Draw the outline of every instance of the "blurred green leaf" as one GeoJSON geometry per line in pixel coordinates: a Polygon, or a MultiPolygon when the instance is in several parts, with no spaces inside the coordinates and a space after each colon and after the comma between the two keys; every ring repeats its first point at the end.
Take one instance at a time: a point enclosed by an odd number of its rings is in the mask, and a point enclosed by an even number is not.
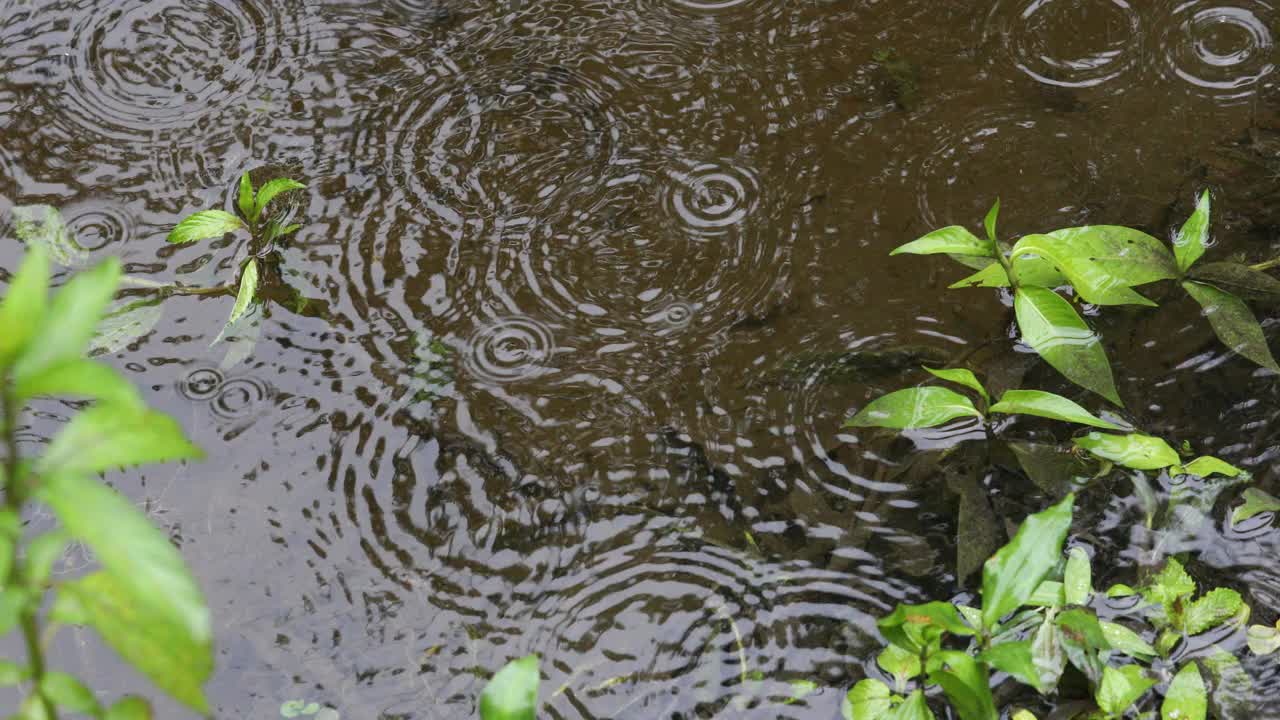
{"type": "Polygon", "coordinates": [[[1182,283],[1183,288],[1202,306],[1205,315],[1218,337],[1228,348],[1259,365],[1276,372],[1280,370],[1267,344],[1262,328],[1247,305],[1236,296],[1212,286],[1197,282],[1187,281],[1182,283]]]}
{"type": "Polygon", "coordinates": [[[1275,302],[1280,301],[1280,281],[1264,272],[1256,270],[1245,264],[1230,262],[1216,262],[1197,265],[1188,275],[1189,279],[1213,286],[1247,301],[1275,302]]]}
{"type": "Polygon", "coordinates": [[[1232,511],[1232,523],[1237,524],[1265,512],[1280,512],[1280,500],[1269,494],[1256,488],[1247,488],[1242,495],[1244,503],[1232,511]]]}
{"type": "Polygon", "coordinates": [[[1088,605],[1093,592],[1092,583],[1091,561],[1085,550],[1079,547],[1070,548],[1064,574],[1064,598],[1067,605],[1088,605]]]}
{"type": "Polygon", "coordinates": [[[957,384],[975,391],[986,401],[990,403],[990,398],[986,390],[974,374],[969,370],[960,368],[950,369],[936,369],[924,366],[926,371],[940,379],[957,384]]]}
{"type": "Polygon", "coordinates": [[[1119,716],[1135,704],[1137,700],[1155,684],[1155,680],[1148,677],[1139,665],[1127,665],[1119,668],[1109,666],[1104,669],[1101,683],[1096,691],[1095,700],[1102,711],[1112,716],[1119,716]]]}
{"type": "Polygon", "coordinates": [[[221,210],[208,210],[194,213],[183,220],[171,231],[167,238],[167,243],[182,244],[203,240],[221,237],[228,233],[241,229],[245,225],[239,218],[232,214],[221,210]]]}
{"type": "Polygon", "coordinates": [[[91,618],[87,611],[80,603],[79,599],[72,593],[61,591],[55,586],[56,592],[53,603],[50,609],[48,618],[52,622],[64,625],[84,626],[90,624],[91,618]]]}
{"type": "Polygon", "coordinates": [[[1161,709],[1161,720],[1206,720],[1208,703],[1205,684],[1197,666],[1194,662],[1188,662],[1177,673],[1167,689],[1161,709]]]}
{"type": "Polygon", "coordinates": [[[0,635],[6,634],[17,626],[21,613],[31,600],[31,594],[26,588],[13,586],[0,589],[0,635]]]}
{"type": "Polygon", "coordinates": [[[106,711],[103,720],[152,720],[151,706],[144,699],[137,697],[125,697],[114,704],[106,711]]]}
{"type": "Polygon", "coordinates": [[[1075,445],[1097,457],[1137,470],[1158,470],[1178,464],[1181,456],[1162,439],[1138,433],[1120,435],[1092,432],[1087,435],[1074,440],[1075,445]]]}
{"type": "Polygon", "coordinates": [[[892,705],[892,695],[889,687],[884,683],[875,679],[864,679],[849,690],[842,705],[842,714],[845,720],[879,720],[885,717],[892,705]]]}
{"type": "Polygon", "coordinates": [[[77,415],[58,433],[36,465],[36,472],[42,476],[90,474],[139,465],[202,458],[204,454],[186,439],[179,425],[169,416],[140,407],[130,408],[119,405],[95,405],[77,415]]]}
{"type": "Polygon", "coordinates": [[[121,272],[120,262],[112,257],[92,269],[78,274],[66,283],[53,298],[48,312],[42,320],[40,332],[31,339],[25,351],[13,364],[13,377],[19,382],[51,366],[82,356],[94,334],[95,329],[116,290],[121,272]]]}
{"type": "Polygon", "coordinates": [[[54,671],[46,671],[40,679],[40,693],[58,707],[73,712],[95,715],[102,711],[94,694],[75,677],[64,672],[54,671]]]}
{"type": "Polygon", "coordinates": [[[1028,599],[1061,557],[1064,542],[1071,523],[1074,498],[1073,493],[1056,505],[1028,517],[1023,523],[1010,543],[1002,548],[985,563],[982,589],[984,626],[989,628],[1028,599]]]}
{"type": "Polygon", "coordinates": [[[900,390],[881,397],[872,402],[845,423],[845,427],[882,427],[896,429],[927,428],[944,424],[958,418],[968,416],[982,418],[981,414],[967,397],[946,388],[934,387],[923,387],[900,390]]]}
{"type": "Polygon", "coordinates": [[[942,651],[936,655],[938,667],[929,674],[930,683],[940,685],[962,720],[998,720],[998,714],[995,708],[986,668],[966,653],[957,651],[942,651]]]}
{"type": "Polygon", "coordinates": [[[1114,384],[1111,368],[1099,339],[1079,316],[1069,302],[1051,290],[1037,287],[1020,287],[1015,294],[1015,310],[1023,341],[1069,380],[1108,399],[1117,405],[1122,405],[1114,384]]]}
{"type": "Polygon", "coordinates": [[[18,354],[42,325],[48,303],[49,269],[48,254],[44,248],[36,247],[28,251],[12,280],[3,301],[0,305],[0,367],[7,366],[18,354]]]}
{"type": "Polygon", "coordinates": [[[70,539],[66,533],[59,530],[54,530],[38,535],[27,544],[25,559],[25,578],[33,591],[39,591],[49,578],[54,564],[63,554],[70,539]]]}
{"type": "Polygon", "coordinates": [[[540,679],[538,655],[530,655],[510,662],[495,674],[483,690],[480,700],[480,713],[482,720],[534,720],[538,705],[538,692],[540,679]]]}
{"type": "Polygon", "coordinates": [[[27,667],[8,660],[0,659],[0,687],[9,687],[24,682],[29,678],[30,672],[27,667]]]}
{"type": "Polygon", "coordinates": [[[1211,213],[1209,192],[1205,191],[1201,195],[1197,203],[1195,210],[1179,231],[1174,241],[1174,251],[1177,261],[1177,266],[1180,271],[1185,272],[1204,254],[1207,245],[1211,213]]]}
{"type": "Polygon", "coordinates": [[[66,225],[60,212],[57,208],[47,205],[15,206],[12,210],[15,232],[19,239],[26,244],[28,251],[40,249],[47,252],[48,257],[61,266],[76,268],[82,267],[88,261],[88,253],[79,243],[66,225]]]}
{"type": "Polygon", "coordinates": [[[82,358],[74,358],[38,370],[17,382],[14,390],[17,401],[21,403],[38,396],[67,396],[86,397],[108,404],[137,409],[143,406],[142,398],[134,387],[111,367],[82,358]]]}
{"type": "Polygon", "coordinates": [[[1124,626],[1116,623],[1105,621],[1100,621],[1100,625],[1107,642],[1112,649],[1137,659],[1148,660],[1157,654],[1154,648],[1135,632],[1124,626]]]}
{"type": "Polygon", "coordinates": [[[1106,429],[1119,430],[1124,428],[1097,417],[1076,403],[1064,397],[1051,393],[1033,390],[1010,390],[1003,395],[998,403],[990,408],[990,412],[1006,414],[1025,414],[1106,429]]]}
{"type": "Polygon", "coordinates": [[[911,254],[921,255],[938,254],[952,254],[966,256],[978,256],[995,257],[995,244],[989,240],[982,240],[961,226],[950,226],[932,232],[916,240],[901,246],[892,251],[890,255],[911,254]]]}

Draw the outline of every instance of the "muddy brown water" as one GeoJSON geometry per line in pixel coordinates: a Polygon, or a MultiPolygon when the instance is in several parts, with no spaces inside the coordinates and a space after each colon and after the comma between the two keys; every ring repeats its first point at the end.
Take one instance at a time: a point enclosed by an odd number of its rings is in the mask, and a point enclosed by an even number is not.
{"type": "MultiPolygon", "coordinates": [[[[1008,304],[993,292],[944,290],[963,270],[943,260],[886,257],[892,247],[942,224],[976,225],[998,195],[1006,236],[1085,223],[1131,224],[1166,237],[1202,187],[1216,193],[1216,255],[1275,256],[1280,218],[1279,9],[1264,0],[610,0],[591,2],[428,0],[0,0],[0,211],[37,202],[59,207],[90,257],[121,256],[134,276],[205,284],[234,268],[243,241],[165,246],[167,230],[189,211],[229,204],[240,172],[305,180],[302,229],[284,253],[280,278],[310,303],[273,302],[255,316],[256,347],[241,361],[217,337],[232,300],[170,297],[154,330],[107,357],[206,448],[210,461],[111,477],[178,543],[207,592],[217,627],[218,671],[209,688],[219,717],[272,718],[289,698],[326,703],[347,718],[467,718],[491,669],[530,651],[543,655],[543,716],[554,718],[837,717],[844,690],[874,669],[874,619],[895,604],[973,591],[956,576],[955,499],[937,472],[901,472],[921,451],[983,438],[970,426],[900,438],[840,431],[841,419],[879,393],[923,380],[915,361],[965,357],[996,381],[1074,392],[1014,346],[1008,304]],[[790,682],[805,680],[819,691],[789,705],[790,682]],[[885,363],[856,360],[895,348],[885,363]]],[[[1223,351],[1192,304],[1169,291],[1161,310],[1098,314],[1132,422],[1251,469],[1261,487],[1276,491],[1276,378],[1223,351]]],[[[1265,523],[1229,529],[1222,501],[1211,522],[1168,542],[1203,578],[1239,588],[1267,623],[1280,596],[1280,534],[1265,523]]],[[[1131,485],[1121,478],[1086,492],[1076,530],[1099,559],[1099,583],[1131,581],[1148,556],[1131,485]]],[[[145,687],[84,633],[63,631],[56,659],[111,693],[145,687]]],[[[1049,501],[1025,477],[1002,471],[983,484],[1006,525],[1049,501]]],[[[1280,679],[1273,660],[1246,659],[1261,716],[1280,718],[1280,679]]],[[[30,419],[27,448],[53,432],[68,409],[52,404],[30,419]]],[[[11,271],[22,251],[6,229],[0,266],[11,271]]],[[[71,575],[90,561],[73,549],[60,571],[71,575]]],[[[1009,434],[1047,437],[1044,427],[1012,425],[1009,434]]]]}

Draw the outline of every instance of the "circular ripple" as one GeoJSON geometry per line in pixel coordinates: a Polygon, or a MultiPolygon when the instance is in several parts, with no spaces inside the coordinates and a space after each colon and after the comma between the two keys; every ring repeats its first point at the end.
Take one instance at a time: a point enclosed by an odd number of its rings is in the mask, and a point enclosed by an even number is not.
{"type": "Polygon", "coordinates": [[[1039,82],[1060,87],[1083,88],[1098,86],[1118,77],[1134,64],[1139,52],[1140,18],[1128,0],[1007,0],[995,6],[988,24],[988,34],[997,34],[999,43],[1019,70],[1039,82]]]}
{"type": "Polygon", "coordinates": [[[227,380],[219,387],[210,407],[213,414],[224,421],[240,421],[250,419],[258,413],[260,407],[271,400],[274,393],[268,384],[253,378],[242,377],[227,380]]]}
{"type": "Polygon", "coordinates": [[[211,400],[216,397],[225,380],[221,372],[212,368],[199,368],[187,374],[179,383],[179,392],[187,399],[200,402],[211,400]]]}
{"type": "Polygon", "coordinates": [[[84,5],[73,33],[71,79],[60,102],[71,103],[70,120],[115,139],[133,139],[172,127],[188,127],[201,118],[244,97],[262,74],[278,47],[271,14],[256,0],[131,0],[109,4],[95,1],[84,5]]]}
{"type": "Polygon", "coordinates": [[[1193,86],[1197,91],[1224,100],[1237,100],[1250,96],[1259,82],[1274,70],[1272,25],[1277,19],[1270,4],[1251,0],[1228,4],[1208,1],[1193,0],[1178,6],[1171,15],[1160,40],[1160,52],[1170,73],[1193,86]]]}
{"type": "Polygon", "coordinates": [[[556,347],[551,329],[539,321],[526,317],[510,317],[498,320],[480,329],[469,341],[464,359],[466,365],[472,376],[481,380],[496,383],[510,383],[550,372],[549,364],[556,347]]]}
{"type": "Polygon", "coordinates": [[[67,209],[64,213],[70,235],[80,247],[89,252],[100,250],[110,245],[122,246],[134,236],[136,222],[132,216],[121,208],[114,206],[101,206],[67,209]]]}
{"type": "Polygon", "coordinates": [[[679,219],[693,235],[708,239],[720,236],[743,222],[758,204],[760,196],[759,186],[753,174],[745,168],[727,162],[723,163],[702,163],[672,174],[671,182],[664,187],[664,208],[679,219]]]}

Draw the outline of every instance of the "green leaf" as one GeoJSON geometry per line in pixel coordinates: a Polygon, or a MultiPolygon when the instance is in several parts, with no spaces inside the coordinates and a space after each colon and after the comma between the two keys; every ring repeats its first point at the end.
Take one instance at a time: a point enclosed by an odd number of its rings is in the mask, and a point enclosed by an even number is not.
{"type": "Polygon", "coordinates": [[[1000,544],[999,523],[991,504],[989,492],[982,482],[978,472],[948,472],[945,477],[948,488],[958,495],[958,516],[956,526],[956,567],[957,579],[963,581],[980,569],[983,563],[1000,544]]]}
{"type": "Polygon", "coordinates": [[[28,589],[21,587],[9,587],[0,590],[0,635],[6,634],[16,627],[20,619],[21,614],[31,600],[32,596],[28,589]]]}
{"type": "Polygon", "coordinates": [[[1036,716],[1028,710],[1020,710],[1015,712],[1011,720],[1037,720],[1036,716]]]}
{"type": "Polygon", "coordinates": [[[944,651],[937,654],[938,669],[929,674],[930,683],[940,685],[962,720],[997,720],[998,715],[995,709],[987,672],[984,666],[965,653],[957,651],[944,651]]]}
{"type": "Polygon", "coordinates": [[[1138,594],[1137,590],[1127,585],[1118,583],[1113,585],[1107,590],[1106,595],[1109,598],[1120,598],[1129,597],[1138,594]]]}
{"type": "Polygon", "coordinates": [[[1084,549],[1079,547],[1073,547],[1069,552],[1064,574],[1064,598],[1067,605],[1087,605],[1093,592],[1092,584],[1091,561],[1084,549]]]}
{"type": "Polygon", "coordinates": [[[111,367],[82,358],[74,358],[38,370],[16,383],[15,394],[21,404],[36,396],[74,396],[90,398],[100,402],[135,409],[141,408],[143,404],[141,396],[133,386],[111,367]]]}
{"type": "Polygon", "coordinates": [[[1105,621],[1100,621],[1101,628],[1108,645],[1113,649],[1134,658],[1142,660],[1148,660],[1157,654],[1154,648],[1135,632],[1124,626],[1116,623],[1105,621]]]}
{"type": "Polygon", "coordinates": [[[1146,676],[1142,668],[1136,665],[1129,665],[1119,668],[1109,666],[1104,669],[1101,683],[1096,692],[1095,699],[1100,709],[1109,715],[1118,716],[1133,706],[1140,697],[1155,684],[1155,680],[1146,676]]]}
{"type": "Polygon", "coordinates": [[[15,232],[20,240],[25,243],[29,251],[40,249],[44,250],[52,260],[62,266],[76,268],[80,267],[88,260],[88,253],[78,242],[66,225],[59,210],[54,207],[46,205],[15,206],[12,210],[15,232]]]}
{"type": "Polygon", "coordinates": [[[221,237],[228,233],[236,231],[244,227],[244,223],[239,218],[232,214],[221,210],[208,210],[194,213],[180,222],[167,237],[167,242],[171,243],[180,244],[221,237]]]}
{"type": "Polygon", "coordinates": [[[1256,488],[1247,488],[1243,494],[1244,504],[1234,509],[1232,516],[1232,523],[1237,524],[1265,512],[1280,512],[1280,500],[1269,494],[1256,488]]]}
{"type": "Polygon", "coordinates": [[[1264,272],[1256,270],[1245,264],[1230,262],[1216,262],[1197,265],[1188,275],[1189,279],[1213,286],[1247,301],[1280,302],[1280,281],[1264,272]]]}
{"type": "Polygon", "coordinates": [[[34,591],[39,591],[50,577],[53,565],[63,554],[70,538],[63,531],[55,530],[41,534],[28,543],[26,550],[24,574],[28,584],[34,591]]]}
{"type": "Polygon", "coordinates": [[[923,672],[919,656],[896,645],[891,644],[877,656],[876,663],[885,672],[894,677],[896,687],[899,692],[905,692],[908,681],[923,672]]]}
{"type": "Polygon", "coordinates": [[[1210,221],[1210,197],[1208,191],[1204,191],[1201,196],[1193,213],[1179,231],[1174,241],[1174,251],[1177,261],[1177,266],[1180,271],[1185,272],[1204,254],[1207,244],[1210,221]]]}
{"type": "Polygon", "coordinates": [[[1240,476],[1244,471],[1215,457],[1209,456],[1204,456],[1196,459],[1182,467],[1183,474],[1189,474],[1201,477],[1208,477],[1217,474],[1232,478],[1240,476]]]}
{"type": "Polygon", "coordinates": [[[129,696],[121,699],[111,706],[104,715],[103,720],[151,720],[153,714],[147,701],[141,698],[129,696]]]}
{"type": "Polygon", "coordinates": [[[964,620],[970,627],[976,630],[981,628],[981,611],[975,608],[965,605],[956,605],[957,609],[964,620]]]}
{"type": "Polygon", "coordinates": [[[1067,658],[1062,643],[1062,634],[1055,622],[1054,612],[1050,611],[1033,637],[1031,647],[1032,659],[1040,680],[1037,686],[1043,694],[1055,688],[1066,668],[1067,658]]]}
{"type": "Polygon", "coordinates": [[[1121,427],[1097,417],[1076,403],[1064,397],[1051,393],[1033,390],[1010,390],[1004,394],[998,403],[990,408],[990,412],[1006,414],[1024,414],[1107,429],[1122,430],[1121,427]]]}
{"type": "Polygon", "coordinates": [[[1162,241],[1137,229],[1121,226],[1098,225],[1061,229],[1046,234],[1076,262],[1085,262],[1102,268],[1103,272],[1130,286],[1138,286],[1157,281],[1176,278],[1178,274],[1176,260],[1162,241]]]}
{"type": "Polygon", "coordinates": [[[241,176],[239,181],[237,207],[242,217],[250,220],[255,219],[255,210],[254,191],[249,173],[246,171],[241,176]]]}
{"type": "Polygon", "coordinates": [[[986,402],[990,403],[990,398],[985,388],[971,371],[959,368],[953,369],[935,369],[925,366],[925,370],[936,377],[946,381],[954,383],[973,390],[979,394],[986,402]]]}
{"type": "Polygon", "coordinates": [[[1245,607],[1243,600],[1237,591],[1226,588],[1216,588],[1187,606],[1183,615],[1183,628],[1188,635],[1196,635],[1218,626],[1230,620],[1245,607]]]}
{"type": "Polygon", "coordinates": [[[48,671],[41,677],[40,688],[40,693],[57,706],[68,711],[96,715],[102,710],[94,694],[75,677],[64,672],[54,671],[48,671]]]}
{"type": "Polygon", "coordinates": [[[1032,607],[1045,607],[1060,608],[1066,604],[1066,597],[1063,583],[1047,580],[1040,583],[1032,594],[1023,604],[1032,607]]]}
{"type": "Polygon", "coordinates": [[[892,695],[888,685],[876,679],[863,679],[848,691],[842,706],[842,713],[845,720],[879,720],[884,717],[892,705],[892,695]]]}
{"type": "Polygon", "coordinates": [[[1247,631],[1247,645],[1255,655],[1264,656],[1269,655],[1280,649],[1280,627],[1274,626],[1250,625],[1247,631]]]}
{"type": "Polygon", "coordinates": [[[1101,395],[1116,404],[1123,406],[1115,387],[1109,362],[1098,338],[1079,316],[1069,302],[1051,290],[1037,287],[1020,287],[1015,294],[1015,311],[1024,342],[1031,347],[1052,366],[1074,383],[1101,395]]]}
{"type": "Polygon", "coordinates": [[[984,219],[984,226],[988,238],[994,247],[997,242],[997,222],[1000,211],[1000,201],[998,197],[984,219]]]}
{"type": "Polygon", "coordinates": [[[256,259],[250,259],[242,271],[237,297],[227,324],[228,327],[242,317],[253,300],[258,286],[259,276],[256,259]]]}
{"type": "Polygon", "coordinates": [[[97,326],[95,336],[91,343],[91,352],[114,354],[126,349],[129,345],[155,328],[164,315],[163,297],[129,303],[118,309],[110,311],[97,326]]]}
{"type": "Polygon", "coordinates": [[[28,252],[12,280],[0,308],[0,367],[7,366],[19,353],[42,325],[48,302],[49,268],[48,254],[43,247],[35,247],[28,252]]]}
{"type": "Polygon", "coordinates": [[[1047,688],[1042,688],[1040,674],[1033,658],[1031,641],[1014,641],[994,645],[980,655],[979,660],[998,670],[1008,674],[1020,682],[1043,692],[1047,688]]]}
{"type": "Polygon", "coordinates": [[[27,667],[8,660],[0,659],[0,687],[9,687],[23,682],[29,678],[30,672],[27,667]]]}
{"type": "Polygon", "coordinates": [[[51,507],[70,534],[90,547],[105,570],[113,575],[120,590],[138,601],[156,605],[154,609],[173,619],[191,645],[208,645],[211,636],[209,614],[201,593],[180,555],[165,535],[149,523],[145,515],[128,500],[100,482],[80,474],[85,470],[48,474],[38,492],[39,499],[51,507]]]}
{"type": "Polygon", "coordinates": [[[1075,445],[1097,457],[1137,470],[1158,470],[1178,464],[1180,460],[1178,453],[1163,440],[1159,438],[1138,433],[1119,435],[1092,432],[1087,435],[1074,440],[1075,445]]]}
{"type": "Polygon", "coordinates": [[[1058,562],[1071,523],[1074,498],[1072,493],[1059,503],[1026,519],[1011,542],[985,562],[983,576],[983,623],[989,629],[1001,618],[1025,602],[1058,562]]]}
{"type": "Polygon", "coordinates": [[[279,711],[281,716],[287,718],[295,718],[301,715],[306,706],[306,700],[295,699],[286,701],[282,704],[279,711]]]}
{"type": "Polygon", "coordinates": [[[950,285],[948,289],[990,288],[1008,287],[1010,284],[1007,273],[1002,265],[998,263],[992,263],[984,268],[950,285]]]}
{"type": "MultiPolygon", "coordinates": [[[[1064,247],[1062,242],[1049,235],[1028,235],[1022,239],[1013,247],[1012,258],[1038,257],[1052,264],[1085,301],[1099,305],[1124,305],[1128,304],[1154,306],[1155,304],[1132,289],[1133,281],[1113,274],[1113,269],[1125,267],[1117,258],[1098,257],[1073,251],[1064,247]]],[[[1023,277],[1019,274],[1020,284],[1029,285],[1023,277]]],[[[1020,268],[1015,264],[1015,273],[1020,268]]]]}
{"type": "Polygon", "coordinates": [[[900,390],[876,399],[845,423],[845,427],[882,427],[896,429],[927,428],[942,425],[957,418],[970,416],[981,418],[981,414],[967,397],[946,388],[934,387],[922,387],[900,390]]]}
{"type": "Polygon", "coordinates": [[[305,185],[294,180],[286,178],[277,178],[269,181],[259,189],[252,219],[256,222],[273,199],[282,193],[295,190],[305,189],[305,185]]]}
{"type": "Polygon", "coordinates": [[[963,620],[953,604],[942,602],[932,602],[918,605],[898,605],[893,612],[877,621],[877,627],[888,641],[912,652],[920,652],[936,645],[943,634],[948,633],[963,636],[972,636],[975,632],[963,620]]]}
{"type": "Polygon", "coordinates": [[[1169,558],[1162,569],[1143,590],[1142,595],[1148,602],[1165,607],[1167,612],[1171,609],[1181,600],[1194,594],[1196,590],[1196,583],[1185,570],[1180,562],[1173,558],[1169,558]]]}
{"type": "Polygon", "coordinates": [[[40,475],[92,474],[123,467],[188,459],[200,459],[204,454],[186,439],[179,425],[169,416],[140,407],[133,408],[117,405],[96,405],[75,416],[52,441],[46,453],[37,463],[36,472],[40,475]]]}
{"type": "MultiPolygon", "coordinates": [[[[95,573],[61,586],[61,591],[73,594],[90,618],[89,624],[127,661],[151,680],[157,687],[201,714],[208,714],[208,705],[201,687],[213,671],[213,657],[207,612],[188,576],[179,582],[174,574],[166,575],[152,566],[141,586],[153,579],[159,581],[150,594],[138,595],[138,579],[115,574],[105,556],[99,554],[109,571],[95,573]]],[[[152,542],[142,543],[125,543],[143,550],[144,555],[132,564],[141,568],[158,555],[152,542]]],[[[137,520],[130,519],[124,532],[131,532],[137,520]]],[[[120,521],[115,516],[103,524],[120,521]]],[[[159,561],[169,565],[168,558],[159,561]]]]}
{"type": "Polygon", "coordinates": [[[1197,666],[1194,662],[1189,662],[1177,673],[1167,689],[1161,709],[1161,720],[1206,720],[1208,703],[1205,684],[1197,666]]]}
{"type": "Polygon", "coordinates": [[[937,720],[929,708],[923,692],[917,689],[890,713],[883,720],[937,720]]]}
{"type": "Polygon", "coordinates": [[[1060,637],[1063,649],[1072,665],[1079,669],[1095,685],[1100,682],[1105,664],[1105,657],[1099,653],[1111,651],[1097,617],[1089,611],[1081,609],[1074,609],[1065,612],[1057,617],[1056,622],[1061,632],[1060,637]]]}
{"type": "Polygon", "coordinates": [[[24,379],[55,364],[80,357],[88,346],[103,312],[111,300],[117,287],[121,271],[119,259],[110,258],[92,269],[78,274],[65,284],[53,298],[48,312],[42,320],[40,332],[32,338],[23,354],[16,359],[13,369],[14,378],[20,382],[24,379]]]}
{"type": "Polygon", "coordinates": [[[1053,498],[1061,498],[1078,483],[1091,477],[1095,472],[1085,460],[1069,450],[1054,444],[1012,441],[1007,443],[1024,472],[1035,485],[1053,498]]]}
{"type": "Polygon", "coordinates": [[[538,692],[540,680],[538,655],[530,655],[523,658],[511,661],[494,675],[482,692],[480,700],[480,715],[483,720],[534,720],[538,704],[538,692]]]}
{"type": "Polygon", "coordinates": [[[1218,337],[1228,348],[1263,367],[1279,373],[1280,368],[1267,345],[1264,333],[1252,312],[1244,302],[1234,295],[1209,285],[1190,281],[1182,282],[1183,288],[1202,306],[1204,313],[1218,337]]]}
{"type": "Polygon", "coordinates": [[[952,254],[964,256],[978,256],[995,257],[995,244],[989,240],[984,241],[961,226],[950,226],[932,232],[916,240],[901,246],[892,251],[890,255],[911,254],[921,255],[938,254],[952,254]]]}
{"type": "Polygon", "coordinates": [[[81,605],[79,599],[73,593],[62,591],[59,587],[55,587],[56,592],[53,604],[49,612],[49,620],[57,624],[80,626],[88,625],[92,619],[85,608],[81,605]]]}

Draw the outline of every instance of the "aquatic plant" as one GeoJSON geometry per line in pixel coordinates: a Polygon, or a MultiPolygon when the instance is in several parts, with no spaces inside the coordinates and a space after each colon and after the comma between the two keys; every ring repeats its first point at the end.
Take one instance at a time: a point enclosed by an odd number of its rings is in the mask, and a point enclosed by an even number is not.
{"type": "Polygon", "coordinates": [[[479,713],[482,720],[534,720],[538,703],[538,693],[540,682],[539,659],[537,655],[529,655],[508,663],[494,675],[483,690],[479,702],[479,713]]]}
{"type": "Polygon", "coordinates": [[[1200,305],[1218,338],[1232,350],[1267,369],[1280,372],[1260,325],[1244,300],[1280,297],[1280,281],[1264,273],[1268,263],[1253,266],[1232,262],[1198,263],[1209,245],[1210,199],[1208,192],[1201,194],[1194,212],[1178,231],[1171,247],[1137,229],[1111,225],[1083,226],[1024,236],[1010,246],[998,239],[997,224],[1000,206],[998,200],[984,219],[985,239],[958,225],[942,228],[895,249],[891,254],[944,254],[977,271],[949,287],[1009,288],[1012,292],[1016,319],[1022,341],[1069,380],[1121,406],[1110,364],[1099,337],[1058,289],[1069,288],[1081,301],[1099,306],[1134,305],[1153,307],[1157,304],[1133,289],[1162,280],[1174,280],[1200,305]]]}
{"type": "MultiPolygon", "coordinates": [[[[984,563],[980,607],[942,602],[899,606],[876,623],[889,644],[876,661],[894,685],[875,678],[862,679],[848,692],[843,711],[846,720],[918,720],[935,718],[925,701],[925,689],[939,686],[961,720],[996,720],[999,716],[992,690],[1007,681],[1023,684],[1042,695],[1055,694],[1069,665],[1088,680],[1089,693],[1074,716],[1109,720],[1143,708],[1153,711],[1157,694],[1163,719],[1205,720],[1210,697],[1200,665],[1216,676],[1222,673],[1223,660],[1201,661],[1175,656],[1171,651],[1181,640],[1232,624],[1240,631],[1250,612],[1237,591],[1217,587],[1196,598],[1197,584],[1173,558],[1138,591],[1120,584],[1107,591],[1110,598],[1136,594],[1142,600],[1130,612],[1138,617],[1101,619],[1091,607],[1094,591],[1089,553],[1080,545],[1063,554],[1073,515],[1074,494],[1026,519],[1012,540],[984,563]],[[1160,633],[1154,646],[1121,620],[1144,621],[1160,633]],[[1164,685],[1161,693],[1149,692],[1158,685],[1164,685]]],[[[1011,716],[1019,720],[1035,720],[1030,710],[1018,709],[1011,716]]]]}
{"type": "Polygon", "coordinates": [[[0,634],[18,630],[26,644],[26,661],[0,660],[0,684],[29,683],[31,690],[16,718],[57,719],[60,710],[114,720],[143,720],[152,716],[149,704],[140,697],[124,697],[108,707],[76,677],[49,667],[44,654],[45,643],[62,625],[90,626],[124,659],[165,692],[197,712],[209,713],[203,687],[214,666],[209,613],[201,592],[177,550],[134,504],[98,479],[99,474],[123,467],[200,458],[203,453],[189,442],[174,419],[148,408],[135,388],[111,368],[83,357],[121,279],[121,263],[113,259],[72,277],[50,299],[50,255],[39,245],[31,248],[0,303],[0,401],[5,459],[0,469],[5,501],[0,511],[0,634]],[[87,399],[90,405],[75,413],[38,457],[23,457],[19,445],[23,408],[39,397],[87,399]],[[83,543],[98,561],[99,569],[76,579],[53,578],[54,565],[71,542],[83,543]],[[31,537],[23,513],[40,505],[60,521],[60,527],[31,537]]]}

